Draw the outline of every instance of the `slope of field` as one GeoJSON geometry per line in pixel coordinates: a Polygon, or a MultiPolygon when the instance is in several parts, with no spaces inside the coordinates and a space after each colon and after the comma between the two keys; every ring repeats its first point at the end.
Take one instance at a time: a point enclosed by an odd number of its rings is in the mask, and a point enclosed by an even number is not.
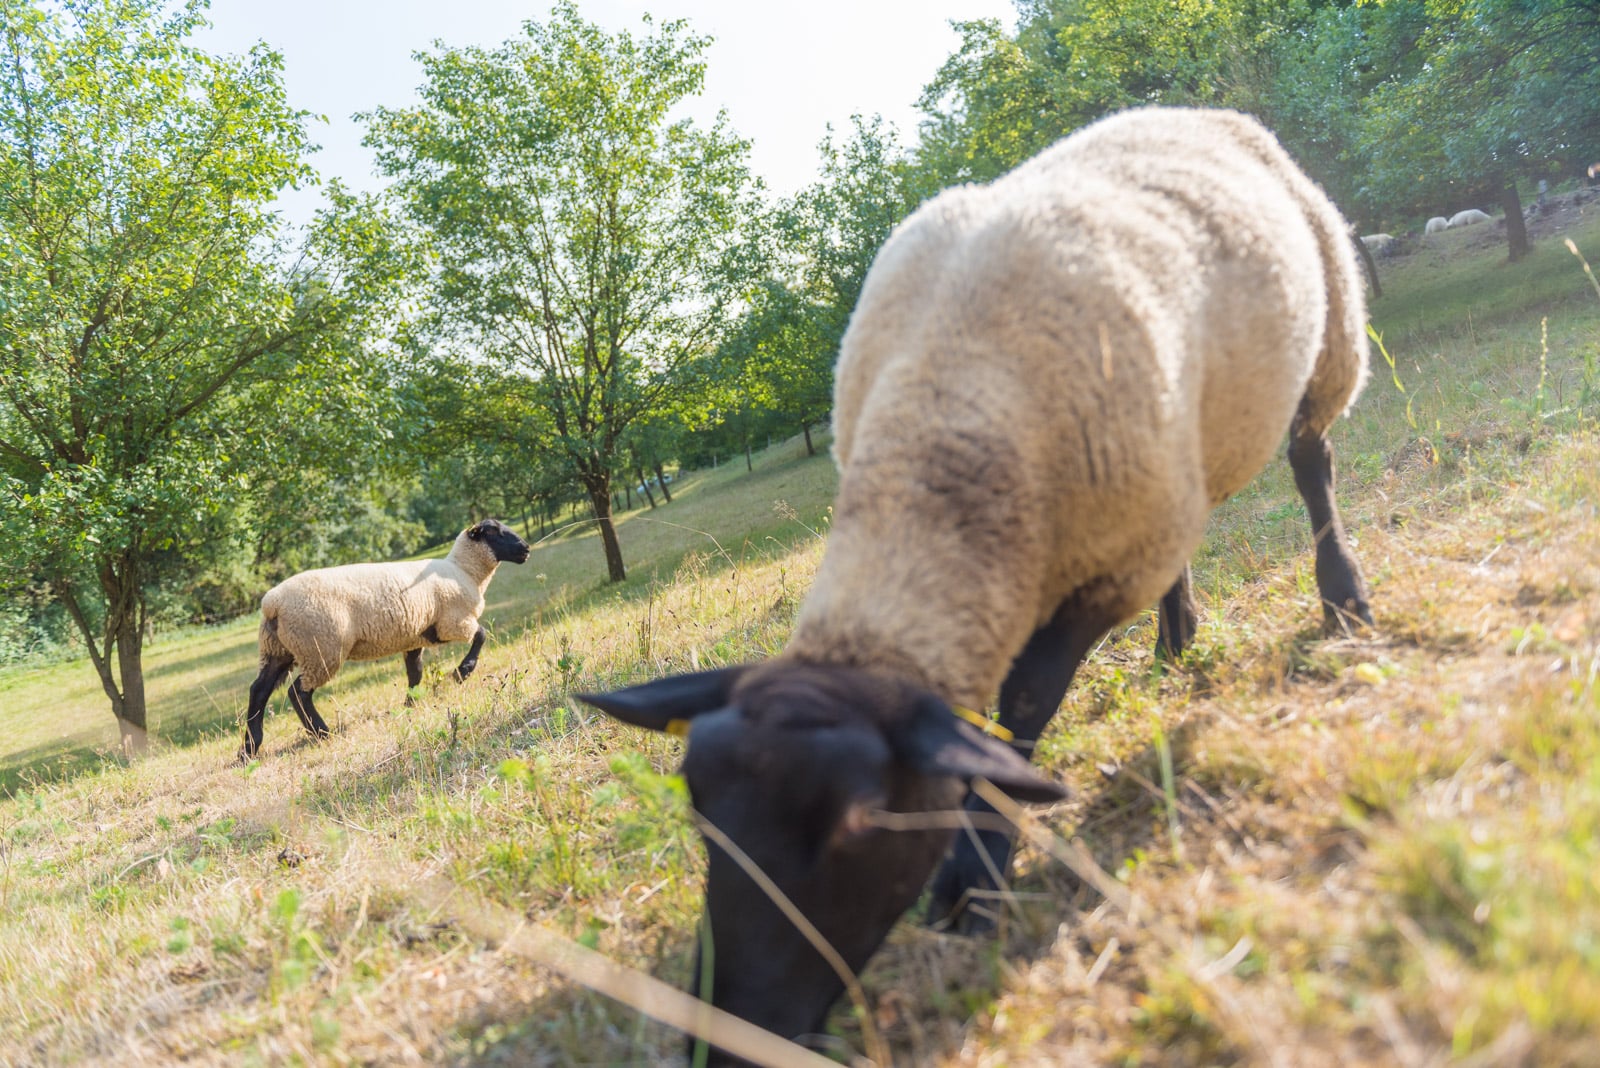
{"type": "MultiPolygon", "coordinates": [[[[1371,312],[1387,351],[1354,414],[1336,430],[1341,502],[1373,589],[1377,632],[1339,641],[1320,638],[1307,524],[1283,464],[1219,511],[1195,570],[1204,616],[1196,648],[1167,673],[1151,663],[1146,619],[1096,649],[1037,756],[1075,795],[1034,817],[998,939],[967,940],[903,923],[863,978],[868,1003],[836,1012],[825,1053],[914,1064],[1593,1064],[1600,1054],[1600,549],[1600,293],[1559,239],[1544,237],[1531,263],[1508,267],[1499,248],[1456,240],[1383,263],[1385,296],[1371,312]]],[[[655,1064],[682,1056],[679,1033],[553,972],[536,931],[554,932],[680,987],[691,965],[702,856],[674,776],[678,742],[609,724],[572,702],[572,691],[768,655],[781,646],[822,551],[831,471],[787,445],[750,476],[738,464],[684,485],[680,501],[623,525],[635,576],[621,591],[603,586],[592,536],[569,537],[498,577],[491,598],[496,636],[478,676],[405,707],[397,663],[342,675],[326,692],[341,729],[328,744],[306,743],[291,715],[270,716],[263,761],[225,768],[253,664],[248,623],[158,643],[150,672],[166,746],[136,767],[96,758],[60,769],[58,737],[111,738],[99,701],[71,696],[71,664],[0,680],[11,798],[0,807],[0,1063],[655,1064]]],[[[1579,215],[1568,231],[1591,261],[1600,257],[1600,218],[1579,215]]]]}
{"type": "MultiPolygon", "coordinates": [[[[768,554],[786,547],[824,521],[837,478],[826,452],[828,436],[816,436],[819,452],[808,458],[799,438],[755,454],[753,474],[740,459],[712,471],[689,473],[673,486],[674,504],[651,509],[643,503],[616,519],[631,579],[618,587],[605,583],[605,565],[590,522],[570,522],[543,538],[526,531],[536,550],[526,565],[501,567],[489,589],[483,622],[491,633],[481,663],[491,673],[503,662],[499,652],[526,632],[543,630],[545,622],[599,600],[642,597],[691,553],[723,558],[768,554]]],[[[87,659],[0,671],[0,794],[96,767],[118,744],[117,730],[98,678],[87,659]]],[[[205,738],[238,736],[249,685],[256,675],[256,615],[225,624],[159,636],[146,646],[149,722],[156,744],[187,746],[205,738]]],[[[350,664],[317,697],[337,717],[356,715],[370,703],[399,703],[404,697],[404,672],[398,659],[382,663],[350,664]]],[[[424,658],[435,686],[467,650],[463,644],[444,647],[424,658]]],[[[269,733],[282,733],[296,722],[291,712],[286,721],[269,717],[269,733]]],[[[285,712],[285,690],[278,693],[273,709],[285,712]]],[[[447,544],[425,555],[444,555],[447,544]]]]}

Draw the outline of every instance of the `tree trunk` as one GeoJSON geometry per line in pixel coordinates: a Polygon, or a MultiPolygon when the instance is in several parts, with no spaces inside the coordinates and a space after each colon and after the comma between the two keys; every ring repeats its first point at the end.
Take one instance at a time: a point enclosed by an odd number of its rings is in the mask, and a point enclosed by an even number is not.
{"type": "Polygon", "coordinates": [[[744,454],[746,459],[748,472],[753,472],[753,465],[749,440],[746,438],[744,444],[744,454]]]}
{"type": "Polygon", "coordinates": [[[662,464],[658,460],[653,465],[658,479],[658,483],[664,499],[664,503],[670,504],[672,500],[667,478],[664,473],[662,464]]]}
{"type": "Polygon", "coordinates": [[[1523,216],[1521,202],[1514,181],[1508,181],[1502,188],[1500,196],[1500,204],[1504,212],[1510,259],[1514,263],[1526,256],[1531,249],[1523,216]]]}
{"type": "Polygon", "coordinates": [[[812,440],[809,420],[803,423],[803,435],[808,457],[816,456],[816,451],[812,440]]]}
{"type": "Polygon", "coordinates": [[[126,756],[138,756],[147,749],[146,702],[142,669],[143,604],[136,584],[129,593],[129,576],[118,571],[111,562],[102,567],[101,582],[107,599],[103,641],[97,640],[75,591],[64,582],[54,583],[59,599],[83,637],[92,663],[99,677],[118,725],[121,748],[126,756]],[[110,658],[114,648],[117,660],[117,672],[113,671],[110,658]]]}
{"type": "Polygon", "coordinates": [[[142,592],[136,567],[125,556],[106,562],[101,571],[101,586],[106,598],[107,659],[114,644],[116,650],[121,686],[121,701],[113,700],[113,710],[117,717],[124,754],[132,755],[142,752],[146,746],[146,701],[142,668],[142,650],[144,617],[142,592]]]}
{"type": "Polygon", "coordinates": [[[1374,298],[1382,298],[1382,290],[1379,281],[1376,263],[1371,251],[1358,235],[1352,232],[1351,236],[1354,245],[1365,266],[1371,284],[1374,298]]]}
{"type": "Polygon", "coordinates": [[[135,620],[126,622],[116,644],[123,696],[122,708],[118,716],[121,746],[125,755],[132,756],[141,754],[146,750],[148,741],[146,722],[146,697],[142,666],[143,627],[135,620]]]}
{"type": "Polygon", "coordinates": [[[648,502],[649,506],[652,510],[657,506],[652,492],[641,468],[635,468],[635,474],[639,481],[639,484],[648,502]]]}
{"type": "Polygon", "coordinates": [[[610,581],[621,582],[627,577],[620,546],[612,519],[612,501],[606,476],[602,474],[585,480],[595,518],[599,527],[610,581]]]}

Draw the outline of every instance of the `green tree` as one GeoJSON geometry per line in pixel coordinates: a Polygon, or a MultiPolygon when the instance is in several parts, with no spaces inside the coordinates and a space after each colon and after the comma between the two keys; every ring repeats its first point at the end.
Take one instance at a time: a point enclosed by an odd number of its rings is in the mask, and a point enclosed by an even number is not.
{"type": "Polygon", "coordinates": [[[918,104],[926,116],[919,162],[943,183],[989,180],[1023,162],[1069,132],[1119,108],[1153,104],[1232,107],[1255,113],[1271,124],[1279,89],[1278,68],[1283,51],[1306,36],[1318,0],[1033,0],[1021,3],[1019,29],[1008,35],[996,20],[961,23],[962,45],[924,90],[918,104]]]}
{"type": "Polygon", "coordinates": [[[1038,0],[1034,32],[1044,30],[1050,64],[1057,73],[1057,97],[1076,114],[1100,114],[1116,108],[1144,104],[1233,107],[1270,120],[1275,107],[1276,74],[1284,44],[1303,38],[1311,24],[1315,0],[1038,0]]]}
{"type": "Polygon", "coordinates": [[[421,485],[409,508],[435,540],[452,537],[468,522],[491,515],[511,521],[531,519],[530,512],[542,510],[572,478],[563,453],[555,447],[554,432],[537,384],[521,371],[496,362],[468,361],[446,352],[432,352],[407,370],[398,393],[405,411],[397,450],[416,464],[421,485]]]}
{"type": "Polygon", "coordinates": [[[0,1],[0,527],[10,571],[44,579],[81,634],[130,752],[142,749],[147,734],[142,655],[149,594],[170,564],[210,550],[251,497],[255,472],[350,454],[352,435],[373,424],[381,380],[351,340],[388,261],[379,219],[334,189],[335,204],[290,267],[269,205],[284,186],[307,180],[305,118],[283,98],[280,57],[262,46],[237,59],[205,55],[185,42],[201,21],[199,0],[174,8],[157,0],[0,1]],[[308,431],[310,457],[282,447],[278,427],[308,431]]]}
{"type": "Polygon", "coordinates": [[[1370,201],[1385,203],[1393,213],[1435,211],[1442,202],[1457,206],[1469,199],[1497,200],[1505,214],[1509,258],[1519,260],[1529,249],[1517,179],[1577,169],[1581,151],[1600,144],[1600,0],[1407,0],[1377,5],[1386,14],[1391,8],[1426,23],[1415,44],[1419,60],[1406,74],[1379,83],[1365,101],[1363,140],[1370,201]]]}
{"type": "Polygon", "coordinates": [[[805,435],[808,453],[814,452],[808,428],[831,408],[832,367],[836,350],[822,329],[826,309],[808,302],[802,289],[773,277],[752,290],[737,330],[727,339],[721,356],[725,365],[737,369],[726,379],[727,387],[717,398],[718,420],[727,424],[747,453],[762,412],[774,415],[790,432],[799,427],[805,435]]]}
{"type": "Polygon", "coordinates": [[[654,413],[636,422],[630,429],[628,449],[635,477],[648,488],[650,477],[654,476],[654,493],[659,493],[665,503],[671,503],[671,489],[665,468],[666,462],[675,457],[689,420],[689,414],[679,408],[670,411],[654,413]]]}
{"type": "Polygon", "coordinates": [[[642,37],[609,34],[582,19],[573,3],[561,2],[546,22],[527,21],[522,34],[495,49],[442,47],[418,57],[426,70],[419,107],[372,112],[367,140],[438,260],[433,293],[442,343],[512,362],[536,380],[559,445],[592,505],[612,581],[626,578],[624,562],[611,515],[611,492],[630,424],[704,384],[709,358],[730,320],[749,268],[738,253],[754,187],[746,166],[747,144],[730,133],[721,117],[709,130],[672,117],[673,108],[702,88],[706,39],[692,35],[678,20],[642,37]]]}
{"type": "Polygon", "coordinates": [[[1285,39],[1278,53],[1270,110],[1264,117],[1306,170],[1316,178],[1349,216],[1363,216],[1367,232],[1393,225],[1395,214],[1385,202],[1368,197],[1370,165],[1365,158],[1363,115],[1369,93],[1384,81],[1411,77],[1422,66],[1422,59],[1416,45],[1427,24],[1421,3],[1390,3],[1381,8],[1331,3],[1316,12],[1306,32],[1285,39]]]}
{"type": "Polygon", "coordinates": [[[838,141],[831,130],[819,147],[822,165],[819,179],[779,206],[766,221],[769,275],[747,295],[744,316],[724,347],[723,361],[737,370],[729,379],[738,395],[721,398],[729,419],[737,416],[746,442],[762,423],[756,410],[775,414],[783,425],[802,431],[809,455],[815,452],[809,428],[831,410],[833,369],[840,343],[875,255],[894,227],[917,203],[920,179],[900,150],[893,129],[880,118],[855,116],[849,138],[838,141]]]}
{"type": "Polygon", "coordinates": [[[956,22],[962,41],[956,53],[946,60],[919,98],[918,105],[924,116],[917,160],[934,188],[961,182],[990,181],[1021,163],[1088,119],[1064,110],[1057,96],[1056,79],[1048,61],[1048,28],[1036,27],[1037,17],[1016,34],[1008,36],[997,19],[956,22]]]}
{"type": "Polygon", "coordinates": [[[809,306],[808,327],[821,346],[821,374],[816,374],[817,360],[812,361],[809,379],[822,395],[801,389],[797,413],[803,425],[808,425],[831,406],[832,363],[876,254],[897,224],[914,209],[928,190],[901,150],[893,128],[876,115],[870,119],[853,116],[850,137],[836,144],[831,131],[818,149],[823,163],[819,180],[800,193],[784,214],[790,245],[800,248],[803,266],[798,283],[809,306]]]}

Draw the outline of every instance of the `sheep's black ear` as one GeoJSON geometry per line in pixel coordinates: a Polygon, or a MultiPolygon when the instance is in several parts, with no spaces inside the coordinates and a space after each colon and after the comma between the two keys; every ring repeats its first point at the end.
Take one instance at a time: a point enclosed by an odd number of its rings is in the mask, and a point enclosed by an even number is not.
{"type": "Polygon", "coordinates": [[[487,532],[485,523],[479,522],[470,527],[467,532],[467,536],[472,540],[480,540],[485,536],[487,532]]]}
{"type": "Polygon", "coordinates": [[[920,700],[909,720],[897,729],[891,742],[901,763],[924,774],[953,776],[967,783],[980,776],[1017,801],[1047,803],[1061,800],[1067,796],[1065,788],[1038,775],[1026,760],[1008,745],[983,733],[957,717],[945,703],[931,696],[920,700]]]}
{"type": "Polygon", "coordinates": [[[671,721],[691,719],[702,713],[725,707],[735,682],[748,668],[748,664],[678,675],[604,694],[577,694],[579,699],[624,722],[658,731],[668,730],[671,721]]]}

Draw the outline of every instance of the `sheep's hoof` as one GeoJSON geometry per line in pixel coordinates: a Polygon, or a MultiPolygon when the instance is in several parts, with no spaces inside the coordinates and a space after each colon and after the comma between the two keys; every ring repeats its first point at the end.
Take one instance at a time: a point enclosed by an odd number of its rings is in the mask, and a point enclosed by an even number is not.
{"type": "Polygon", "coordinates": [[[1363,599],[1352,597],[1344,600],[1342,606],[1324,601],[1324,635],[1330,638],[1353,637],[1376,626],[1369,604],[1363,599]]]}
{"type": "Polygon", "coordinates": [[[972,937],[987,936],[997,928],[998,917],[992,906],[999,902],[991,900],[975,900],[969,892],[963,892],[956,900],[952,901],[938,897],[932,898],[923,923],[932,930],[972,937]]]}
{"type": "Polygon", "coordinates": [[[457,668],[453,675],[456,682],[464,682],[472,674],[476,667],[476,662],[464,664],[457,668]]]}
{"type": "Polygon", "coordinates": [[[932,881],[929,904],[924,920],[925,925],[935,930],[974,936],[988,934],[996,928],[997,910],[1002,903],[992,888],[993,884],[986,868],[976,855],[958,845],[955,853],[944,862],[932,881]]]}
{"type": "Polygon", "coordinates": [[[1160,635],[1154,645],[1152,652],[1153,660],[1167,664],[1175,664],[1182,656],[1187,647],[1186,641],[1175,644],[1169,643],[1166,635],[1160,635]]]}
{"type": "Polygon", "coordinates": [[[256,757],[242,746],[236,753],[232,761],[225,766],[229,767],[247,767],[256,757]]]}

